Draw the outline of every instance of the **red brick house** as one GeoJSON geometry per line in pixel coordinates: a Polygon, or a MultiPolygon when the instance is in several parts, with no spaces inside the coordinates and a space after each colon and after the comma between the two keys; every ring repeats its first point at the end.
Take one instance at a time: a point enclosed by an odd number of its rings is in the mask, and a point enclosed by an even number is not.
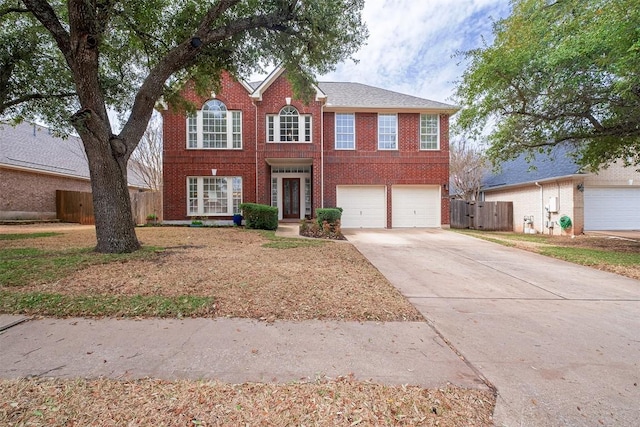
{"type": "Polygon", "coordinates": [[[343,208],[343,227],[385,228],[396,227],[438,227],[449,224],[448,182],[449,176],[449,117],[458,110],[454,106],[355,83],[318,82],[315,99],[307,105],[296,99],[282,69],[277,69],[261,83],[251,84],[235,80],[227,74],[223,78],[220,93],[212,93],[210,99],[199,99],[187,89],[187,97],[203,107],[192,117],[170,110],[163,111],[164,159],[164,221],[168,223],[186,223],[196,216],[210,223],[229,222],[241,202],[252,202],[278,206],[280,219],[298,219],[313,216],[316,208],[338,206],[343,208]]]}

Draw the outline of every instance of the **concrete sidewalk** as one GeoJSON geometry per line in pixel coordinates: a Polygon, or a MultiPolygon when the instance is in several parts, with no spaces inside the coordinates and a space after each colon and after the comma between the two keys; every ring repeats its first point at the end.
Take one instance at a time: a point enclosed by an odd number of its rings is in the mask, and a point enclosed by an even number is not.
{"type": "MultiPolygon", "coordinates": [[[[19,323],[0,332],[0,378],[32,377],[89,378],[102,377],[128,379],[149,377],[165,379],[216,379],[231,383],[256,382],[284,382],[313,380],[320,376],[336,377],[353,374],[358,379],[387,384],[410,384],[436,388],[449,383],[468,388],[488,389],[477,374],[452,351],[430,326],[421,322],[364,323],[331,321],[277,322],[269,323],[243,319],[152,319],[148,320],[82,319],[56,319],[46,318],[19,323]]],[[[22,319],[17,316],[0,315],[0,325],[8,325],[22,319]]]]}

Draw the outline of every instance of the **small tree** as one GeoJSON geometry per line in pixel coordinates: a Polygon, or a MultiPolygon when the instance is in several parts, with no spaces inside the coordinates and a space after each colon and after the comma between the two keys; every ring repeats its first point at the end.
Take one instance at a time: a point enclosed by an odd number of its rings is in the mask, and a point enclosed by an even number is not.
{"type": "Polygon", "coordinates": [[[450,176],[456,197],[468,201],[477,200],[478,198],[486,168],[486,160],[482,149],[476,146],[464,139],[460,139],[451,141],[450,148],[450,176]]]}
{"type": "Polygon", "coordinates": [[[161,191],[162,187],[162,161],[163,143],[161,121],[157,115],[154,115],[150,121],[148,126],[139,144],[132,154],[130,162],[131,162],[130,170],[148,187],[154,191],[161,191]]]}

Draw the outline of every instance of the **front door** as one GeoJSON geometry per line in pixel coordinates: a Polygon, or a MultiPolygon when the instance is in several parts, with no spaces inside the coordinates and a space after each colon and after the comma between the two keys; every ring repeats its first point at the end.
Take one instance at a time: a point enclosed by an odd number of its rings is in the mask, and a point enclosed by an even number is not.
{"type": "Polygon", "coordinates": [[[283,218],[293,218],[300,219],[300,178],[283,178],[283,218]]]}

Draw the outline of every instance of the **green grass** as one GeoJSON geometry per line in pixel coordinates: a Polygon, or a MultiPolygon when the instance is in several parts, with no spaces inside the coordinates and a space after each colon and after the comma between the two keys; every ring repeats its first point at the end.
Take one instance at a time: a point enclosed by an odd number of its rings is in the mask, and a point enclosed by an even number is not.
{"type": "Polygon", "coordinates": [[[0,291],[0,313],[69,317],[87,316],[94,317],[191,317],[204,316],[212,312],[214,301],[213,297],[185,296],[172,297],[152,296],[74,295],[35,292],[27,293],[4,291],[0,291]]]}
{"type": "Polygon", "coordinates": [[[276,236],[274,231],[268,231],[260,230],[259,233],[265,238],[269,240],[269,242],[262,245],[261,247],[279,249],[289,249],[307,247],[315,247],[324,245],[327,241],[316,239],[292,238],[276,236]]]}
{"type": "Polygon", "coordinates": [[[0,249],[0,285],[7,287],[18,287],[55,281],[68,276],[74,272],[92,265],[136,259],[142,259],[151,257],[159,249],[151,247],[146,247],[132,254],[98,254],[87,248],[56,251],[48,251],[30,248],[0,249]]]}
{"type": "Polygon", "coordinates": [[[39,233],[35,233],[13,234],[0,234],[0,240],[17,240],[37,238],[48,237],[59,235],[62,233],[48,232],[41,232],[39,233]]]}
{"type": "Polygon", "coordinates": [[[30,248],[12,248],[0,250],[0,284],[3,288],[0,292],[0,313],[23,314],[30,314],[65,317],[69,316],[156,317],[179,317],[202,316],[209,314],[213,308],[214,299],[210,297],[187,296],[169,297],[159,296],[85,295],[69,295],[53,293],[31,292],[21,292],[19,288],[30,285],[53,282],[68,276],[77,271],[94,265],[138,259],[150,259],[161,249],[153,247],[146,247],[132,254],[102,254],[94,252],[88,248],[57,250],[45,250],[30,248]]]}
{"type": "Polygon", "coordinates": [[[636,265],[640,264],[640,254],[636,253],[619,252],[593,249],[553,246],[549,247],[542,247],[538,253],[578,264],[590,266],[595,265],[617,265],[621,266],[628,265],[636,265]]]}

